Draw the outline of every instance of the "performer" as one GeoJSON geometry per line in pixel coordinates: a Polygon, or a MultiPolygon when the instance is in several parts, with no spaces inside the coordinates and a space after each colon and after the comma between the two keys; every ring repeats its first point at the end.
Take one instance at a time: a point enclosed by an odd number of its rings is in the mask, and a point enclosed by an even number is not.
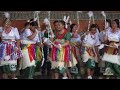
{"type": "Polygon", "coordinates": [[[106,21],[106,27],[104,23],[103,25],[103,30],[101,30],[99,36],[101,43],[105,42],[104,41],[104,37],[106,32],[111,29],[111,21],[112,20],[108,19],[106,21]]]}
{"type": "MultiPolygon", "coordinates": [[[[51,61],[50,63],[51,59],[50,61],[48,57],[52,55],[50,55],[51,51],[51,43],[49,42],[49,38],[52,38],[50,37],[54,38],[54,35],[52,34],[54,34],[51,29],[50,26],[51,25],[44,22],[45,26],[45,30],[42,31],[43,37],[43,43],[44,41],[43,45],[44,44],[43,48],[44,52],[44,59],[45,59],[44,63],[42,67],[42,75],[52,76],[51,75],[51,61]],[[44,40],[46,39],[48,39],[45,43],[44,40]]],[[[47,17],[46,19],[48,20],[47,17]]]]}
{"type": "MultiPolygon", "coordinates": [[[[59,22],[59,20],[56,20],[53,22],[54,28],[53,32],[54,31],[55,33],[55,29],[56,31],[58,26],[57,25],[59,22]]],[[[52,61],[52,53],[51,55],[52,51],[49,52],[48,60],[50,60],[51,61],[50,64],[52,61]]],[[[54,76],[54,72],[55,71],[51,70],[51,78],[54,79],[55,77],[54,76]]],[[[51,48],[52,48],[52,47],[51,46],[51,48]]],[[[68,77],[69,77],[69,76],[68,75],[68,77]]]]}
{"type": "Polygon", "coordinates": [[[24,28],[20,30],[20,36],[22,40],[24,37],[24,33],[23,33],[26,29],[30,29],[30,22],[28,21],[29,22],[25,22],[24,27],[24,28]]]}
{"type": "MultiPolygon", "coordinates": [[[[52,69],[54,72],[55,79],[59,79],[59,74],[61,73],[63,75],[63,79],[68,79],[66,70],[69,66],[70,68],[69,63],[77,59],[73,58],[74,59],[70,61],[70,50],[69,41],[71,37],[70,32],[68,32],[65,28],[65,22],[61,20],[55,23],[57,24],[55,24],[56,30],[54,32],[55,37],[54,40],[54,44],[52,48],[52,69]]],[[[74,65],[74,66],[78,63],[75,63],[77,62],[73,63],[74,65]]]]}
{"type": "Polygon", "coordinates": [[[38,23],[35,21],[31,20],[31,21],[28,25],[30,24],[30,30],[29,28],[25,28],[25,29],[22,35],[22,41],[21,39],[22,48],[23,58],[20,63],[20,69],[19,67],[20,71],[22,69],[23,71],[23,75],[24,73],[25,78],[29,79],[33,79],[33,77],[35,69],[37,62],[38,60],[39,62],[42,58],[42,56],[40,48],[37,43],[37,42],[39,43],[38,33],[37,28],[38,30],[38,23]]]}
{"type": "Polygon", "coordinates": [[[107,62],[106,65],[106,69],[104,75],[116,75],[120,76],[120,66],[119,53],[119,49],[118,49],[120,45],[120,32],[119,25],[119,21],[120,20],[116,19],[112,21],[112,28],[107,31],[104,39],[107,45],[111,45],[110,46],[106,46],[104,52],[104,54],[102,60],[107,62]]]}
{"type": "Polygon", "coordinates": [[[88,79],[92,79],[93,74],[94,72],[95,66],[95,62],[98,62],[99,58],[99,55],[97,47],[100,43],[99,38],[96,33],[97,32],[96,29],[97,28],[95,24],[93,24],[90,26],[90,30],[88,31],[90,31],[84,38],[82,42],[82,49],[81,47],[82,58],[83,62],[85,62],[87,68],[87,72],[88,78],[87,76],[88,79]]]}
{"type": "Polygon", "coordinates": [[[70,44],[71,50],[75,57],[78,63],[77,66],[79,73],[76,73],[77,76],[80,77],[80,70],[83,65],[82,63],[83,63],[81,60],[80,54],[81,56],[80,52],[81,44],[81,38],[79,34],[78,33],[78,29],[79,29],[77,25],[76,24],[72,24],[70,27],[70,31],[72,36],[70,40],[70,44]]]}
{"type": "Polygon", "coordinates": [[[17,65],[17,59],[22,57],[22,53],[20,49],[20,38],[18,30],[16,27],[12,27],[11,25],[11,21],[10,18],[6,18],[3,22],[3,27],[1,28],[2,32],[1,38],[2,36],[2,42],[0,44],[0,57],[3,74],[3,79],[8,79],[8,75],[11,73],[12,74],[12,78],[14,79],[18,79],[16,77],[16,72],[15,74],[17,65]]]}
{"type": "MultiPolygon", "coordinates": [[[[106,32],[111,29],[111,20],[110,19],[106,19],[106,24],[105,24],[105,22],[103,23],[103,29],[100,31],[100,33],[99,33],[99,39],[100,39],[101,44],[104,44],[104,37],[105,37],[106,32]],[[105,26],[105,25],[107,25],[105,26]]],[[[100,74],[102,74],[102,76],[105,70],[105,62],[104,61],[102,61],[102,58],[104,54],[104,48],[99,50],[99,53],[100,53],[100,59],[101,59],[101,61],[99,62],[99,67],[100,67],[100,74]]]]}

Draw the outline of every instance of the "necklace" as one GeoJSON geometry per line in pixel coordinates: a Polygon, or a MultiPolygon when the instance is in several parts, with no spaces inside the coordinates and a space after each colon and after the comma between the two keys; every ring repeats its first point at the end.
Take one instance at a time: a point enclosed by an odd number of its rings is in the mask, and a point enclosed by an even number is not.
{"type": "Polygon", "coordinates": [[[58,30],[56,33],[56,38],[61,39],[62,39],[67,32],[68,31],[64,29],[64,32],[61,34],[59,34],[58,30]]]}

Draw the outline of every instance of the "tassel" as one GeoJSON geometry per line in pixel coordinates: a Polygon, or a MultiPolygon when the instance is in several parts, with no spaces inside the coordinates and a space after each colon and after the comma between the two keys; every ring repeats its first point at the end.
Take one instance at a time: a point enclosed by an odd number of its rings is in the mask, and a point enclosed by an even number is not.
{"type": "MultiPolygon", "coordinates": [[[[12,54],[11,56],[11,60],[15,60],[15,56],[14,58],[15,54],[12,54]]],[[[12,52],[14,52],[15,45],[14,47],[13,44],[11,48],[12,52]]]]}
{"type": "Polygon", "coordinates": [[[36,57],[36,61],[40,61],[42,58],[42,53],[39,47],[37,45],[35,49],[36,57]]]}
{"type": "MultiPolygon", "coordinates": [[[[55,47],[56,51],[55,49],[55,57],[56,61],[59,61],[58,55],[59,53],[59,49],[55,47]]],[[[53,44],[57,45],[60,43],[56,42],[53,44]]]]}
{"type": "Polygon", "coordinates": [[[55,56],[56,58],[55,51],[56,53],[56,49],[53,45],[52,50],[52,61],[55,61],[55,56]]]}
{"type": "Polygon", "coordinates": [[[35,45],[31,45],[31,52],[34,60],[36,60],[35,57],[35,45]]]}
{"type": "Polygon", "coordinates": [[[63,53],[63,49],[58,49],[58,55],[57,53],[58,58],[57,56],[58,60],[59,61],[61,62],[63,60],[62,57],[63,53]]]}
{"type": "Polygon", "coordinates": [[[33,48],[34,50],[33,45],[31,45],[28,47],[28,51],[30,60],[31,63],[34,59],[35,61],[34,52],[33,48]]]}
{"type": "Polygon", "coordinates": [[[5,44],[1,44],[0,47],[0,54],[1,52],[0,56],[0,60],[2,60],[5,53],[5,44]]]}
{"type": "Polygon", "coordinates": [[[55,61],[57,62],[58,61],[57,56],[58,50],[55,46],[55,61]]]}
{"type": "Polygon", "coordinates": [[[74,57],[77,59],[77,55],[76,51],[77,53],[75,46],[73,46],[73,51],[72,49],[74,57]]]}
{"type": "Polygon", "coordinates": [[[35,56],[37,62],[38,61],[39,61],[38,49],[38,47],[36,47],[35,50],[36,58],[35,56]]]}
{"type": "Polygon", "coordinates": [[[57,61],[60,61],[60,51],[57,47],[56,56],[57,61]]]}
{"type": "Polygon", "coordinates": [[[66,46],[65,49],[64,61],[67,62],[68,62],[69,50],[69,46],[66,46]]]}
{"type": "MultiPolygon", "coordinates": [[[[10,43],[9,46],[9,50],[10,60],[12,60],[12,55],[10,55],[12,52],[12,47],[10,43]]],[[[13,50],[13,52],[14,52],[14,51],[13,50]]]]}

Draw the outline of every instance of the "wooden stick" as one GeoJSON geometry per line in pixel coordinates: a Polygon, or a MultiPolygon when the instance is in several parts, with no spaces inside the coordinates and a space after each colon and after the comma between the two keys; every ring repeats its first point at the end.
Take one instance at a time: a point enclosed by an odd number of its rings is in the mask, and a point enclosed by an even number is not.
{"type": "MultiPolygon", "coordinates": [[[[41,67],[43,66],[45,60],[44,55],[43,47],[41,48],[42,50],[42,54],[43,58],[42,62],[41,67]]],[[[39,29],[40,28],[39,15],[37,15],[41,12],[36,12],[37,19],[38,25],[39,29]]],[[[38,35],[40,35],[41,43],[42,46],[42,40],[41,33],[38,35]]],[[[35,16],[35,14],[33,15],[35,16]]],[[[35,18],[36,17],[34,17],[34,18],[35,18]]]]}

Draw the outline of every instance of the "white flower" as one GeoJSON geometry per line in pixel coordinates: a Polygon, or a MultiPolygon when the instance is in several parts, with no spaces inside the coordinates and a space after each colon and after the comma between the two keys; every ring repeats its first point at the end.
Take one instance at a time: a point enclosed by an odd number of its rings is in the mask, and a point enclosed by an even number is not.
{"type": "Polygon", "coordinates": [[[6,18],[10,18],[10,14],[8,12],[4,12],[4,14],[6,18]]]}
{"type": "Polygon", "coordinates": [[[101,13],[105,18],[106,16],[106,15],[104,11],[102,11],[101,13]]]}
{"type": "Polygon", "coordinates": [[[91,11],[89,11],[88,14],[89,17],[92,17],[93,16],[93,12],[91,11]]]}
{"type": "Polygon", "coordinates": [[[45,18],[44,21],[45,24],[48,25],[51,23],[49,21],[48,18],[45,18]]]}

